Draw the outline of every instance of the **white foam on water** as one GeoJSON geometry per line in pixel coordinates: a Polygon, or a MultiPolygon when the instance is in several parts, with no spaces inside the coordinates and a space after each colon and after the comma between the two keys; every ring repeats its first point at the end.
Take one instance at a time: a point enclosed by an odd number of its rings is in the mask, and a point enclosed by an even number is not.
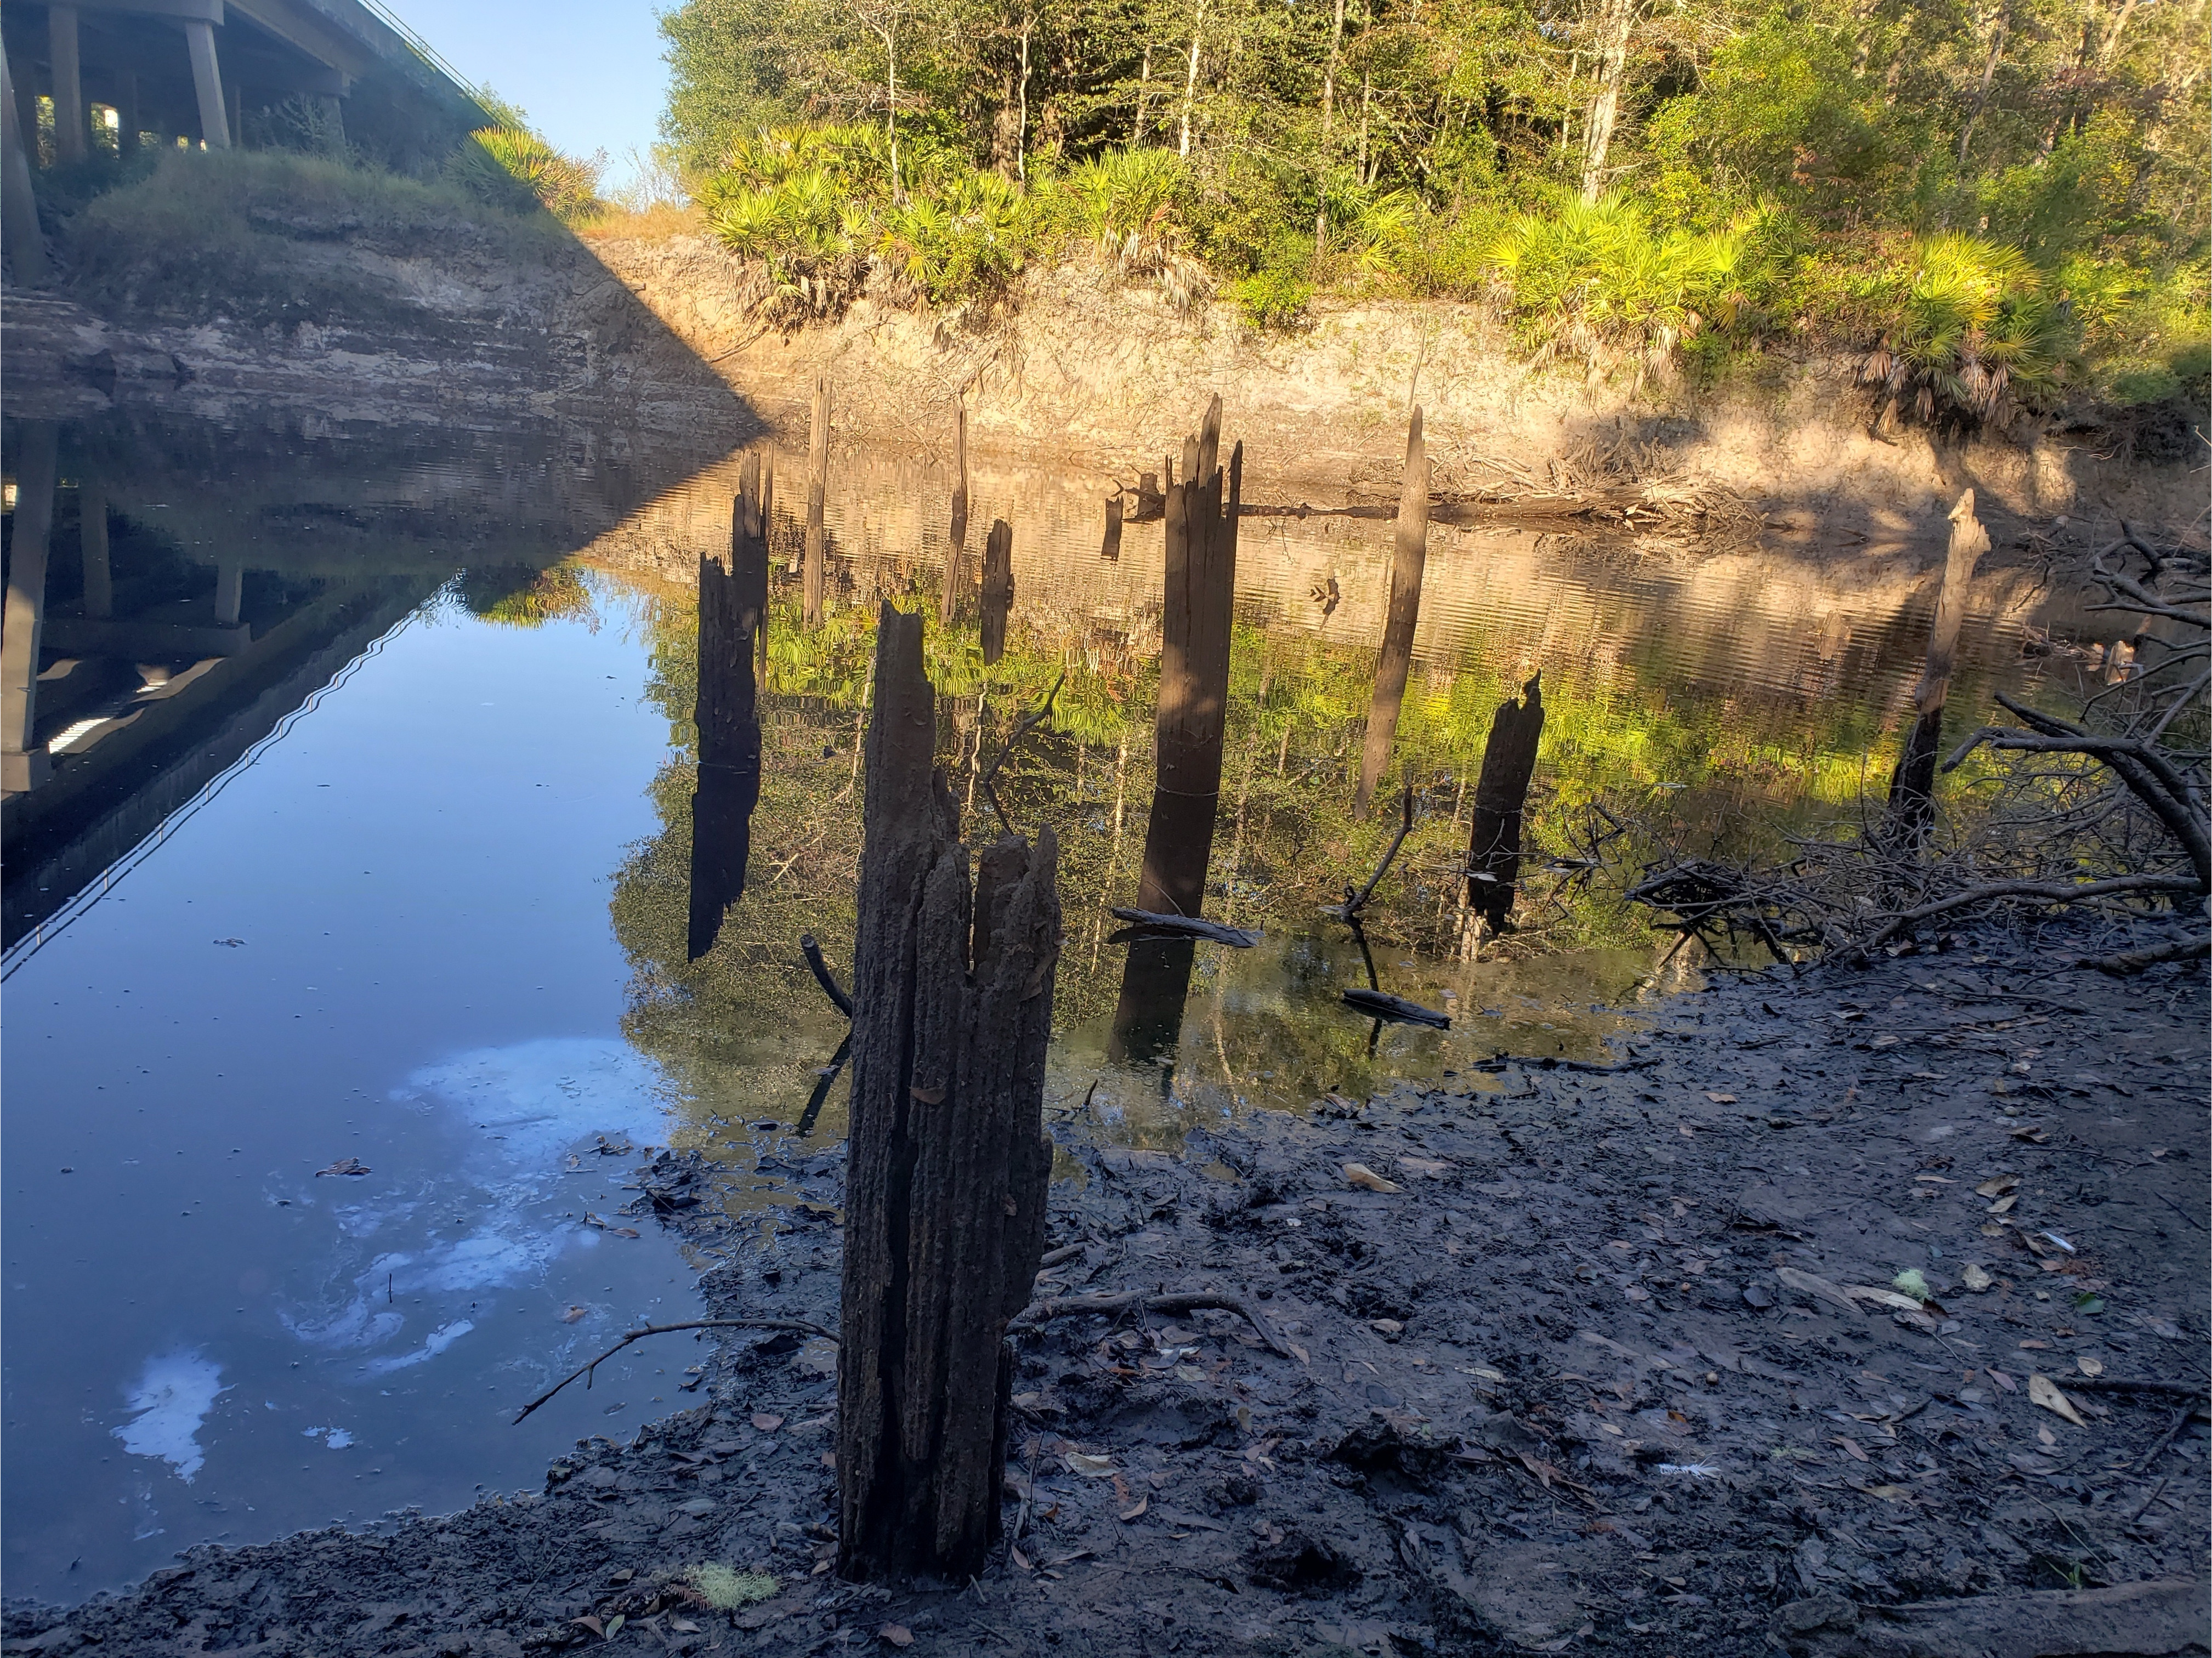
{"type": "Polygon", "coordinates": [[[204,1464],[204,1454],[196,1436],[218,1396],[228,1388],[219,1382],[222,1367],[195,1349],[180,1349],[149,1358],[138,1382],[126,1394],[126,1406],[132,1418],[110,1430],[131,1454],[164,1460],[189,1484],[204,1464]]]}
{"type": "Polygon", "coordinates": [[[665,1122],[665,1084],[658,1068],[619,1038],[544,1038],[501,1048],[473,1050],[411,1073],[410,1087],[441,1102],[512,1161],[552,1169],[559,1154],[576,1140],[592,1133],[623,1134],[641,1142],[658,1140],[665,1122]]]}
{"type": "Polygon", "coordinates": [[[386,1374],[417,1364],[437,1356],[475,1327],[474,1321],[465,1318],[454,1321],[431,1333],[419,1347],[406,1354],[372,1362],[364,1367],[367,1373],[373,1375],[386,1374]]]}

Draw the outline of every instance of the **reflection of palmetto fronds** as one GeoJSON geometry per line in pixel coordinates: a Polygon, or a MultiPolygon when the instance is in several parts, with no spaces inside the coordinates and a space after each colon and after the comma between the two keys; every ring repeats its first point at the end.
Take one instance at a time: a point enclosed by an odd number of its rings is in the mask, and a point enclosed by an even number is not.
{"type": "Polygon", "coordinates": [[[2064,354],[2065,331],[2063,316],[2042,292],[2040,276],[2020,250],[1948,233],[1922,240],[1896,323],[1860,366],[1859,380],[1877,388],[1882,418],[1907,407],[1920,420],[1990,421],[2012,401],[2034,401],[2054,388],[2064,354]]]}

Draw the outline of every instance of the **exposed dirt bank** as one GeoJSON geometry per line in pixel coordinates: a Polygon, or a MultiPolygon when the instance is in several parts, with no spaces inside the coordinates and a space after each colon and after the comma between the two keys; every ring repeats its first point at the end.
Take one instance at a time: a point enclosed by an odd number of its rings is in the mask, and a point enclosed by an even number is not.
{"type": "Polygon", "coordinates": [[[764,274],[703,239],[554,240],[529,268],[483,256],[459,233],[389,245],[368,229],[263,215],[259,234],[277,239],[335,311],[307,321],[161,313],[152,275],[144,310],[99,317],[65,299],[10,289],[3,319],[13,402],[31,415],[88,412],[125,400],[210,410],[242,398],[307,403],[334,418],[513,422],[595,408],[655,428],[726,426],[733,446],[767,424],[800,441],[816,372],[833,374],[839,440],[932,454],[948,451],[955,405],[966,394],[976,451],[1135,484],[1218,392],[1247,452],[1251,498],[1395,500],[1408,403],[1424,404],[1437,489],[1525,512],[1584,500],[1741,502],[1772,536],[1838,545],[1918,542],[1962,487],[1974,486],[2000,542],[2018,525],[2130,517],[2179,527],[2200,514],[2203,489],[2181,459],[2141,459],[2128,435],[2094,424],[1939,449],[1918,431],[1875,438],[1846,361],[1778,358],[1715,395],[1676,384],[1640,395],[1529,361],[1526,349],[1480,307],[1434,302],[1337,304],[1297,335],[1257,334],[1224,302],[1176,313],[1152,290],[1086,264],[1037,270],[989,318],[903,310],[865,296],[837,322],[783,335],[753,320],[764,274]]]}
{"type": "MultiPolygon", "coordinates": [[[[701,1404],[617,1443],[587,1441],[533,1492],[369,1535],[316,1532],[257,1548],[199,1547],[143,1587],[70,1612],[9,1607],[10,1652],[495,1655],[606,1644],[674,1652],[1465,1653],[1516,1650],[1733,1655],[2203,1652],[2207,1320],[2205,973],[2164,968],[2126,985],[2057,969],[2065,941],[2051,933],[1789,979],[1778,975],[1683,999],[1609,1071],[1501,1063],[1449,1093],[1410,1090],[1193,1133],[1180,1153],[1097,1148],[1072,1124],[1055,1130],[1083,1174],[1055,1185],[1048,1293],[1210,1287],[1245,1294],[1290,1348],[1279,1357],[1232,1314],[1060,1317],[1024,1339],[1017,1401],[1026,1418],[1003,1515],[1019,1536],[976,1584],[898,1593],[834,1581],[833,1369],[826,1345],[787,1333],[744,1336],[701,1358],[701,1404]],[[705,1605],[703,1564],[775,1578],[734,1612],[705,1605]],[[1356,1162],[1399,1190],[1348,1184],[1356,1162]]],[[[636,1208],[726,1254],[704,1282],[718,1315],[836,1321],[841,1154],[793,1143],[781,1164],[799,1201],[765,1248],[719,1213],[711,1169],[668,1157],[647,1167],[636,1208]]]]}

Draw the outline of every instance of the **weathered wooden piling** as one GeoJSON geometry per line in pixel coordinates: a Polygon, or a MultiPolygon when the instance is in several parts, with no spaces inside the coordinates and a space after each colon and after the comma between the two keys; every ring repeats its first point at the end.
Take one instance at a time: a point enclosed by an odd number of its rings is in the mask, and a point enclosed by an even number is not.
{"type": "MultiPolygon", "coordinates": [[[[1212,398],[1199,434],[1185,440],[1182,483],[1169,484],[1165,498],[1165,562],[1159,681],[1156,714],[1156,786],[1146,831],[1136,909],[1194,917],[1200,914],[1218,800],[1227,696],[1242,466],[1242,444],[1234,446],[1226,471],[1218,464],[1222,404],[1212,398]]],[[[1133,943],[1129,949],[1109,1050],[1123,1058],[1148,1057],[1171,1045],[1191,965],[1193,945],[1186,940],[1133,943]]]]}
{"type": "Polygon", "coordinates": [[[1105,525],[1101,552],[1102,558],[1109,562],[1119,562],[1124,519],[1124,505],[1122,496],[1117,493],[1107,498],[1105,504],[1105,525]]]}
{"type": "Polygon", "coordinates": [[[1486,744],[1476,791],[1468,863],[1468,899],[1493,933],[1504,928],[1515,901],[1526,796],[1532,779],[1543,722],[1540,671],[1524,683],[1522,699],[1507,698],[1498,708],[1486,744]]]}
{"type": "Polygon", "coordinates": [[[1943,714],[1975,564],[1991,544],[1975,512],[1975,495],[1971,489],[1963,492],[1949,514],[1951,527],[1942,586],[1928,640],[1923,674],[1914,691],[1915,720],[1893,775],[1880,840],[1888,851],[1916,854],[1933,823],[1935,781],[1943,714]]]}
{"type": "Polygon", "coordinates": [[[817,373],[811,411],[807,513],[803,553],[803,598],[805,626],[811,630],[820,626],[826,579],[827,541],[825,519],[826,490],[830,420],[830,387],[826,370],[817,373]]]}
{"type": "Polygon", "coordinates": [[[1364,738],[1354,807],[1356,816],[1365,817],[1389,757],[1410,668],[1425,562],[1431,475],[1424,440],[1422,410],[1416,404],[1411,412],[1401,500],[1397,518],[1389,607],[1364,738]]]}
{"type": "Polygon", "coordinates": [[[738,493],[733,500],[731,548],[727,561],[703,552],[700,559],[696,705],[697,780],[692,799],[692,837],[688,925],[688,957],[696,963],[712,949],[729,907],[743,894],[750,845],[750,823],[759,797],[762,756],[755,660],[764,631],[769,572],[765,501],[759,457],[749,454],[740,471],[738,493]]]}
{"type": "Polygon", "coordinates": [[[956,480],[951,497],[948,550],[939,599],[940,623],[949,628],[955,620],[963,578],[963,568],[969,506],[969,471],[967,457],[967,413],[964,404],[957,410],[955,436],[956,480]]]}
{"type": "Polygon", "coordinates": [[[980,1570],[997,1534],[1011,1405],[1006,1323],[1026,1303],[1041,1256],[1051,1150],[1042,1132],[1042,1098],[1060,924],[1054,836],[1004,836],[982,852],[973,882],[944,773],[933,766],[936,704],[923,668],[921,619],[884,604],[880,616],[867,760],[854,984],[838,1394],[839,1572],[850,1580],[928,1575],[963,1582],[980,1570]]]}
{"type": "Polygon", "coordinates": [[[981,576],[981,631],[983,658],[986,665],[995,665],[1003,654],[1006,627],[1014,595],[1014,581],[1011,556],[1012,532],[1010,525],[1001,519],[994,521],[987,538],[981,576]]]}

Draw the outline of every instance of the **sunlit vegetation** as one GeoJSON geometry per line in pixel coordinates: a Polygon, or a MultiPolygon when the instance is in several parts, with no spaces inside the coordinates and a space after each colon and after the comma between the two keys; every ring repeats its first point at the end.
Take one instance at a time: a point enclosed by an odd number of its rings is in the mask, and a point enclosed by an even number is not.
{"type": "Polygon", "coordinates": [[[977,4],[972,0],[689,0],[663,18],[674,73],[665,128],[671,155],[726,243],[769,263],[817,315],[875,280],[914,303],[991,300],[1028,264],[1089,249],[1182,299],[1219,288],[1260,328],[1300,327],[1320,296],[1434,295],[1497,302],[1543,355],[1639,384],[1661,371],[1719,372],[1810,343],[1860,354],[1889,415],[1971,426],[2048,407],[2075,388],[2124,403],[2203,395],[2207,352],[2208,101],[2201,64],[2205,0],[2146,8],[2099,0],[2032,0],[2024,7],[1772,6],[1761,0],[1458,6],[1388,0],[1287,8],[1242,0],[977,4]]]}

